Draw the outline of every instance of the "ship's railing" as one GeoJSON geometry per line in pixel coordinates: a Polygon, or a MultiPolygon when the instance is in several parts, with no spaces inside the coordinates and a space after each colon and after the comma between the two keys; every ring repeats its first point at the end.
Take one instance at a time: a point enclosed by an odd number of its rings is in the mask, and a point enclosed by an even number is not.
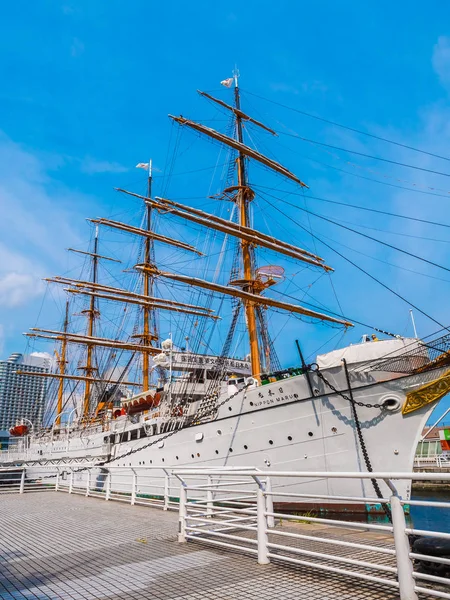
{"type": "Polygon", "coordinates": [[[134,466],[99,466],[91,464],[56,465],[0,468],[0,493],[62,492],[124,502],[159,507],[165,510],[178,510],[178,542],[194,542],[254,555],[260,564],[275,562],[313,569],[320,573],[356,578],[363,581],[397,590],[401,600],[417,600],[419,594],[431,597],[450,599],[450,533],[416,528],[407,524],[404,507],[428,507],[434,510],[450,510],[450,503],[427,500],[403,500],[397,490],[400,481],[450,481],[450,473],[398,473],[392,472],[358,473],[264,471],[253,468],[179,468],[144,465],[134,466]],[[349,496],[308,491],[311,481],[356,480],[363,482],[376,479],[385,491],[384,497],[349,496]],[[388,517],[380,523],[351,520],[352,506],[385,506],[388,517]],[[349,515],[336,514],[334,518],[324,518],[320,508],[347,505],[349,515]],[[419,546],[425,537],[435,541],[432,556],[419,546]],[[447,547],[439,550],[438,543],[447,547]],[[305,504],[312,508],[304,509],[305,504]]]}

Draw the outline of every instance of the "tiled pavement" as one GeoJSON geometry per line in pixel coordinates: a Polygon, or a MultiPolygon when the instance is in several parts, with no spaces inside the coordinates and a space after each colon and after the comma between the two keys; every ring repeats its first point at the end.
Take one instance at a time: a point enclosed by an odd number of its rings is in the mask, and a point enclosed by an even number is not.
{"type": "MultiPolygon", "coordinates": [[[[316,571],[311,568],[277,564],[258,565],[254,557],[195,543],[179,544],[176,540],[178,514],[157,509],[49,491],[43,492],[0,496],[0,600],[34,599],[113,600],[233,600],[286,600],[290,599],[333,600],[398,600],[398,593],[386,587],[316,571]]],[[[321,535],[333,536],[333,527],[323,529],[321,535]]]]}

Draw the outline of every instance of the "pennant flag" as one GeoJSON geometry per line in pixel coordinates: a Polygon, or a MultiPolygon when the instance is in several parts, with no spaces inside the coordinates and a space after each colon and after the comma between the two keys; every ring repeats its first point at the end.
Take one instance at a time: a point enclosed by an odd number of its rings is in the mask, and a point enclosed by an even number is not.
{"type": "Polygon", "coordinates": [[[147,170],[149,167],[149,163],[138,163],[136,166],[136,168],[140,168],[145,169],[147,170]]]}
{"type": "Polygon", "coordinates": [[[221,84],[222,85],[228,88],[230,88],[232,86],[234,79],[235,78],[229,78],[220,82],[221,84]]]}

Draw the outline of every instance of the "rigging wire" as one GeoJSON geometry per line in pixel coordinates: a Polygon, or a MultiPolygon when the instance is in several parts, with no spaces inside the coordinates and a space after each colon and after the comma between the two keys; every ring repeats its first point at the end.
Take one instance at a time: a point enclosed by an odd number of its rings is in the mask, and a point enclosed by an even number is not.
{"type": "Polygon", "coordinates": [[[308,142],[312,144],[334,149],[374,160],[380,161],[399,166],[446,177],[450,177],[449,173],[434,170],[423,167],[389,159],[341,147],[304,137],[296,133],[292,133],[277,131],[278,134],[308,142]]]}
{"type": "Polygon", "coordinates": [[[426,155],[443,160],[450,161],[450,158],[427,151],[402,143],[355,128],[348,126],[339,123],[301,110],[264,97],[246,90],[242,90],[245,94],[249,94],[258,98],[292,111],[328,124],[335,126],[381,141],[420,153],[426,155]]]}
{"type": "MultiPolygon", "coordinates": [[[[408,251],[395,246],[366,234],[360,232],[347,226],[328,218],[291,203],[283,200],[284,203],[328,222],[356,234],[398,251],[402,253],[422,261],[443,270],[450,272],[450,268],[444,266],[408,251]]],[[[285,215],[289,219],[293,221],[292,217],[285,215]]],[[[274,195],[268,194],[270,196],[277,199],[274,195]]]]}
{"type": "MultiPolygon", "coordinates": [[[[410,306],[435,323],[440,327],[450,332],[450,329],[441,323],[422,309],[408,300],[403,296],[391,288],[386,284],[358,265],[315,234],[311,233],[316,239],[328,248],[373,280],[396,296],[410,306]]],[[[285,213],[272,203],[266,199],[265,199],[267,203],[284,216],[300,227],[302,229],[307,231],[303,225],[285,213]]],[[[363,324],[364,326],[368,325],[363,324]]],[[[276,291],[277,293],[281,293],[276,291]]]]}
{"type": "Polygon", "coordinates": [[[303,197],[303,196],[310,199],[328,203],[366,211],[403,219],[446,228],[450,228],[450,224],[428,220],[417,217],[413,217],[396,213],[392,213],[390,212],[359,205],[357,205],[310,195],[311,194],[306,194],[264,186],[252,183],[252,187],[268,189],[282,193],[303,197]]]}

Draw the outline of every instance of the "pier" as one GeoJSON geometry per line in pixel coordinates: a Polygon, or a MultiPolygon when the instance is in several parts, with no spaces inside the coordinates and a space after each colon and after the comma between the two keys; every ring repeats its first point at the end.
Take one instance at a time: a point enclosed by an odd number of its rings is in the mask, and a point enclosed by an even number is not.
{"type": "MultiPolygon", "coordinates": [[[[0,554],[2,566],[0,577],[0,600],[36,599],[43,600],[163,599],[192,600],[262,599],[343,599],[380,600],[450,598],[448,579],[430,576],[418,580],[416,588],[400,594],[399,583],[412,563],[398,561],[403,548],[391,526],[349,523],[306,516],[278,515],[270,505],[271,489],[276,489],[276,475],[269,486],[266,475],[231,471],[215,480],[216,472],[187,475],[183,472],[153,472],[151,487],[161,487],[162,495],[138,494],[142,482],[135,476],[119,492],[104,479],[104,485],[99,486],[86,468],[83,482],[73,476],[41,478],[15,477],[9,489],[0,490],[0,554]],[[266,484],[262,487],[254,486],[255,479],[266,484]],[[262,507],[267,521],[260,519],[262,507]],[[219,502],[216,494],[222,488],[219,502]]],[[[123,482],[131,473],[122,473],[123,482]]]]}

